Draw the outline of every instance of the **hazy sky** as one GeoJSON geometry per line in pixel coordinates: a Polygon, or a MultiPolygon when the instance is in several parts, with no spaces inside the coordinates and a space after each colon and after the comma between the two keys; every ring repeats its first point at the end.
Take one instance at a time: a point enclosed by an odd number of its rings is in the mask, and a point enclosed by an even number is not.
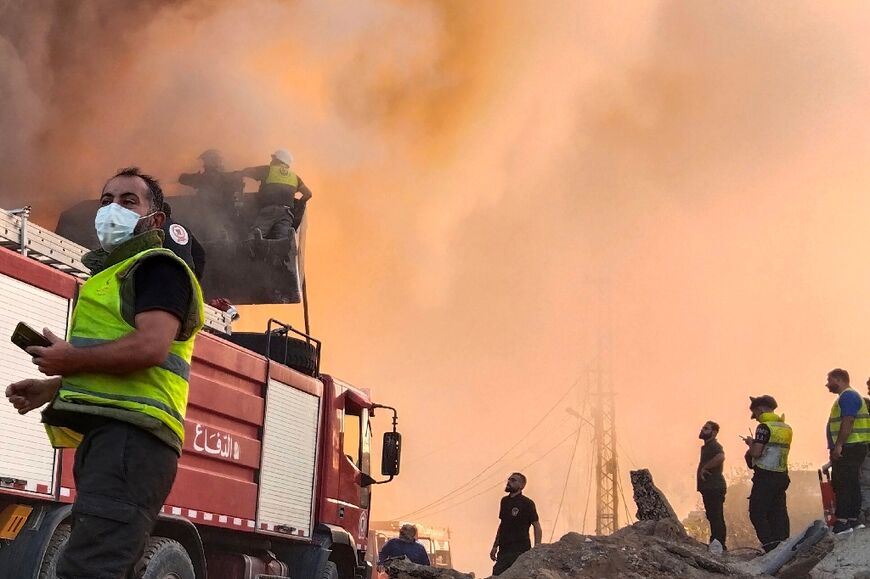
{"type": "MultiPolygon", "coordinates": [[[[822,429],[833,397],[824,389],[825,372],[838,365],[847,368],[862,391],[870,366],[863,352],[870,341],[870,275],[863,266],[865,235],[870,82],[870,8],[862,2],[634,2],[611,11],[594,2],[358,0],[132,2],[125,10],[110,0],[83,3],[0,1],[0,206],[33,203],[36,217],[48,224],[67,202],[93,195],[112,170],[134,162],[163,178],[172,193],[177,173],[196,168],[196,156],[207,147],[224,150],[230,168],[264,162],[275,147],[289,147],[315,197],[309,205],[308,271],[314,332],[324,340],[325,370],[370,390],[378,401],[399,407],[406,446],[402,476],[376,490],[374,518],[396,517],[427,504],[471,478],[518,442],[579,377],[582,391],[598,333],[596,280],[607,279],[612,316],[612,361],[623,468],[649,467],[682,516],[695,505],[694,480],[699,428],[708,419],[717,420],[731,467],[740,465],[750,394],[773,393],[796,432],[792,459],[818,465],[826,459],[822,429]]],[[[524,466],[548,538],[565,480],[576,424],[563,406],[583,407],[583,396],[570,394],[532,435],[489,472],[472,496],[524,466]]],[[[457,566],[485,572],[502,490],[495,488],[423,521],[452,528],[457,566]]],[[[590,447],[584,433],[556,535],[582,524],[590,447]]]]}

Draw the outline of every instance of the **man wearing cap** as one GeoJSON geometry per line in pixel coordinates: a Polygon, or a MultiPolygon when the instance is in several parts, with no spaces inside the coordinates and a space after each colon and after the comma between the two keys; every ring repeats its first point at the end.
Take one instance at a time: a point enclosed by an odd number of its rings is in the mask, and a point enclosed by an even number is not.
{"type": "Polygon", "coordinates": [[[789,536],[790,524],[786,502],[786,491],[790,483],[788,472],[788,456],[792,438],[792,428],[784,422],[783,417],[774,413],[777,403],[771,395],[764,395],[757,397],[750,397],[750,407],[751,417],[759,422],[754,436],[743,437],[748,447],[745,457],[748,465],[754,472],[752,480],[753,484],[749,500],[749,515],[763,549],[767,552],[773,549],[789,536]]]}
{"type": "Polygon", "coordinates": [[[305,206],[312,194],[301,178],[290,169],[293,159],[291,154],[286,149],[279,149],[272,154],[270,165],[251,167],[241,170],[244,176],[261,182],[259,190],[255,197],[255,203],[259,211],[252,227],[252,236],[255,240],[264,239],[288,239],[292,228],[300,225],[305,206]]]}
{"type": "Polygon", "coordinates": [[[858,522],[861,506],[860,469],[867,454],[870,440],[870,416],[867,404],[857,391],[850,387],[849,373],[839,367],[828,372],[826,386],[829,391],[839,396],[832,406],[828,420],[827,439],[832,471],[832,486],[836,499],[835,515],[837,520],[832,530],[836,534],[848,533],[854,529],[863,527],[858,522]]]}

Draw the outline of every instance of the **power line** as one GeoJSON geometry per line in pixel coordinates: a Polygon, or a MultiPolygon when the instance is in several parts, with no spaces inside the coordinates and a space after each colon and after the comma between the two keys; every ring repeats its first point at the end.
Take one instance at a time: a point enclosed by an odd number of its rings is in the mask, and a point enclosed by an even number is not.
{"type": "Polygon", "coordinates": [[[585,505],[582,526],[583,524],[583,532],[585,533],[587,517],[591,494],[592,494],[592,475],[594,471],[594,467],[595,453],[590,451],[590,461],[588,469],[587,488],[587,493],[585,505]]]}
{"type": "MultiPolygon", "coordinates": [[[[565,498],[571,474],[574,464],[574,460],[579,443],[584,423],[584,419],[583,415],[586,409],[586,405],[588,401],[588,390],[583,400],[580,411],[577,415],[578,420],[581,421],[578,430],[577,438],[574,446],[566,475],[562,493],[557,510],[550,536],[549,541],[552,542],[555,531],[565,498]]],[[[587,419],[586,423],[592,424],[587,419]]]]}
{"type": "Polygon", "coordinates": [[[629,510],[627,500],[626,502],[623,486],[620,479],[617,477],[617,482],[619,491],[622,501],[626,516],[626,524],[630,524],[630,522],[633,518],[629,510]]]}
{"type": "MultiPolygon", "coordinates": [[[[399,519],[407,519],[413,517],[418,517],[423,513],[435,508],[449,504],[454,501],[463,499],[471,493],[473,493],[494,481],[498,481],[495,486],[502,484],[503,477],[503,473],[491,472],[490,473],[476,481],[466,485],[465,487],[449,496],[443,497],[428,507],[419,509],[413,513],[399,517],[399,519]]],[[[578,431],[576,428],[569,430],[566,435],[565,432],[560,432],[562,426],[568,422],[571,418],[567,417],[555,427],[549,430],[542,436],[538,438],[532,443],[530,448],[510,459],[516,463],[527,454],[536,445],[547,439],[557,438],[564,434],[569,437],[578,431]]],[[[552,449],[552,443],[548,443],[547,448],[552,449]]]]}
{"type": "MultiPolygon", "coordinates": [[[[486,488],[480,492],[457,503],[434,511],[425,511],[421,509],[419,512],[421,513],[425,512],[427,517],[452,509],[480,496],[493,489],[498,487],[501,483],[500,482],[486,488]]],[[[541,461],[564,444],[567,441],[578,432],[579,428],[571,432],[557,444],[544,454],[537,459],[519,468],[526,469],[541,461]]],[[[398,518],[400,520],[408,518],[403,516],[398,518]]]]}
{"type": "Polygon", "coordinates": [[[526,440],[529,435],[534,432],[571,392],[579,382],[579,378],[569,387],[543,416],[536,424],[513,445],[493,462],[487,466],[470,479],[434,501],[415,510],[398,517],[398,520],[409,518],[420,513],[429,508],[444,502],[463,489],[477,480],[526,440]]]}
{"type": "Polygon", "coordinates": [[[567,473],[566,472],[565,482],[553,524],[549,539],[549,542],[552,542],[556,527],[563,504],[567,489],[570,476],[574,462],[574,460],[581,436],[582,428],[582,424],[577,430],[577,437],[572,452],[567,473]]]}

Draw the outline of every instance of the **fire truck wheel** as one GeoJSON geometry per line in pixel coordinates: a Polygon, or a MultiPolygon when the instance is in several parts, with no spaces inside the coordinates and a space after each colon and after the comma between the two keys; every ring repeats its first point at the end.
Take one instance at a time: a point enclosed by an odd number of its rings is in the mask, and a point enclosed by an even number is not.
{"type": "Polygon", "coordinates": [[[321,579],[339,579],[339,576],[336,564],[332,561],[328,561],[321,575],[321,579]]]}
{"type": "Polygon", "coordinates": [[[140,579],[195,579],[195,574],[191,560],[184,547],[175,540],[161,537],[152,537],[145,550],[140,565],[144,570],[140,579]]]}
{"type": "Polygon", "coordinates": [[[60,524],[57,528],[51,538],[48,545],[40,568],[39,579],[55,579],[57,562],[61,553],[67,544],[71,530],[70,524],[60,524]]]}

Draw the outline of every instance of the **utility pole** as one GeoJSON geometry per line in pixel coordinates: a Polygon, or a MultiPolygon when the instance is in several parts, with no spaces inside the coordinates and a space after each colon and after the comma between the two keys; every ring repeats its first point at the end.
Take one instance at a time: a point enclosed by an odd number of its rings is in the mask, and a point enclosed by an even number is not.
{"type": "Polygon", "coordinates": [[[609,287],[604,281],[597,284],[599,289],[597,358],[590,372],[589,390],[592,394],[594,425],[594,443],[596,478],[596,535],[610,535],[619,527],[618,514],[618,463],[616,449],[615,409],[611,368],[611,329],[609,287]]]}

